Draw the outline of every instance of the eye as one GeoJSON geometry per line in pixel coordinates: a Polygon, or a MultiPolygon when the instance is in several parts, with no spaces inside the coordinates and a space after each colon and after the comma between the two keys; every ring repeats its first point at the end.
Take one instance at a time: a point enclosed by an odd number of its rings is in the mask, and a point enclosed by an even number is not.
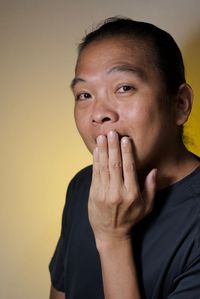
{"type": "Polygon", "coordinates": [[[80,93],[75,96],[75,100],[78,101],[83,101],[91,98],[91,95],[89,93],[85,92],[82,92],[80,93]]]}
{"type": "Polygon", "coordinates": [[[134,90],[136,89],[132,86],[125,84],[127,85],[123,85],[121,86],[117,89],[117,93],[126,93],[130,91],[134,90]]]}

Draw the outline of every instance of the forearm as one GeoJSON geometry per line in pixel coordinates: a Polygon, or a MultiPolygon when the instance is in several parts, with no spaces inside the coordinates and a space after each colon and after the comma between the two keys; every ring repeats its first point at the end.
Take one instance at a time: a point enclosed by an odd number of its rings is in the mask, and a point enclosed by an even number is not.
{"type": "Polygon", "coordinates": [[[125,136],[120,140],[118,135],[115,131],[110,131],[107,137],[100,135],[97,139],[97,147],[94,151],[93,158],[93,172],[88,204],[88,210],[89,220],[93,231],[100,257],[102,270],[105,298],[108,299],[141,299],[137,281],[137,276],[132,249],[130,234],[131,228],[151,211],[156,187],[156,169],[152,169],[145,179],[142,193],[138,182],[137,173],[132,144],[129,138],[125,136]]]}
{"type": "Polygon", "coordinates": [[[99,252],[102,270],[103,283],[104,287],[105,299],[141,299],[137,279],[137,275],[134,260],[131,241],[130,239],[125,239],[127,240],[114,241],[97,244],[97,248],[99,252]]]}

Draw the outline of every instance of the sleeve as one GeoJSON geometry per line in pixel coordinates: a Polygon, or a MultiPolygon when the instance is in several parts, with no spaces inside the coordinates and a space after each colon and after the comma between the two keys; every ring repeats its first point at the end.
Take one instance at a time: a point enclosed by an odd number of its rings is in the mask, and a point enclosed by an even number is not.
{"type": "Polygon", "coordinates": [[[63,254],[64,252],[64,244],[65,242],[63,237],[61,236],[60,236],[55,252],[53,256],[49,265],[49,268],[52,286],[57,290],[63,292],[64,292],[64,268],[63,264],[64,258],[63,254]]]}
{"type": "Polygon", "coordinates": [[[55,251],[53,256],[50,262],[49,267],[51,282],[54,288],[59,291],[64,292],[64,262],[65,256],[68,240],[71,220],[71,216],[72,194],[73,193],[72,186],[72,181],[71,181],[68,188],[66,198],[66,200],[63,212],[62,219],[62,225],[61,232],[55,251]]]}
{"type": "Polygon", "coordinates": [[[173,292],[169,295],[167,299],[199,299],[200,297],[200,256],[198,256],[182,274],[175,279],[175,284],[176,286],[173,292]]]}

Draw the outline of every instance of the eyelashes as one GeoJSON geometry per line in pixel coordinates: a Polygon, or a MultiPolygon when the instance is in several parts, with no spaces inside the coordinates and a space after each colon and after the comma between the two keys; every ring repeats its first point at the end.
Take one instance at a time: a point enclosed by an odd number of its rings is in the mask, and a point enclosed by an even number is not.
{"type": "Polygon", "coordinates": [[[137,89],[131,85],[125,84],[121,86],[117,89],[117,93],[126,93],[137,89]]]}
{"type": "MultiPolygon", "coordinates": [[[[118,86],[114,91],[113,93],[115,94],[122,95],[127,95],[131,94],[130,95],[137,90],[133,85],[128,84],[125,84],[118,86]]],[[[81,91],[83,92],[80,92],[76,94],[75,95],[75,101],[85,101],[90,99],[94,96],[90,93],[85,91],[81,91]]]]}
{"type": "Polygon", "coordinates": [[[80,92],[82,93],[77,93],[79,94],[75,95],[75,101],[83,101],[91,98],[92,97],[90,93],[86,92],[80,92]]]}

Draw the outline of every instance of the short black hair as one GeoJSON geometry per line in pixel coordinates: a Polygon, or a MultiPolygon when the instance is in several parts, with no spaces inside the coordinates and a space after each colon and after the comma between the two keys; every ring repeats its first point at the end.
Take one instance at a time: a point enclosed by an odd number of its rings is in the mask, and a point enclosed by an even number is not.
{"type": "Polygon", "coordinates": [[[151,49],[155,55],[153,58],[156,65],[160,70],[167,88],[167,92],[171,94],[176,94],[178,91],[180,85],[186,82],[185,77],[185,73],[183,60],[181,52],[177,44],[171,35],[167,32],[150,23],[138,21],[135,21],[131,19],[122,17],[112,17],[105,20],[98,25],[93,31],[89,33],[84,37],[79,45],[78,50],[80,55],[83,50],[91,43],[95,41],[100,41],[106,38],[109,38],[123,36],[132,39],[136,38],[143,41],[148,44],[151,49]]]}

